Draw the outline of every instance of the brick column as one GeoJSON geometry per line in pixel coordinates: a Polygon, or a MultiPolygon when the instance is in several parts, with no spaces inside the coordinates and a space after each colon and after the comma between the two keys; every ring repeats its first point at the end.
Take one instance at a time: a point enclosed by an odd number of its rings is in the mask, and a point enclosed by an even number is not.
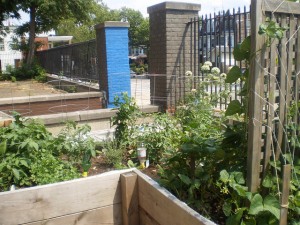
{"type": "Polygon", "coordinates": [[[100,77],[99,81],[100,85],[100,90],[106,93],[108,107],[114,107],[113,103],[115,95],[121,95],[122,92],[127,92],[129,96],[131,95],[130,80],[130,74],[128,54],[128,30],[129,24],[126,22],[119,22],[109,21],[95,26],[96,34],[96,41],[98,60],[98,66],[100,77]]]}
{"type": "Polygon", "coordinates": [[[185,72],[194,68],[193,63],[198,63],[198,40],[196,41],[192,40],[193,33],[191,24],[189,23],[193,18],[198,17],[198,13],[200,9],[200,4],[195,4],[172,2],[164,2],[148,8],[150,23],[150,40],[149,63],[149,72],[151,75],[151,84],[150,88],[152,99],[151,103],[160,105],[165,109],[174,105],[181,96],[178,96],[179,91],[182,87],[181,83],[185,72]]]}

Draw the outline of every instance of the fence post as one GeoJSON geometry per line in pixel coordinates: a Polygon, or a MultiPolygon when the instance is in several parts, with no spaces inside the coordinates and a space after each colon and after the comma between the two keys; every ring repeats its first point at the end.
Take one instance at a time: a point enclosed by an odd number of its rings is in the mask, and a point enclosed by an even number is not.
{"type": "Polygon", "coordinates": [[[123,92],[127,92],[129,96],[131,95],[130,78],[130,74],[128,54],[128,30],[129,24],[126,22],[122,22],[108,21],[101,24],[95,26],[96,34],[96,48],[98,59],[98,65],[100,89],[101,91],[105,91],[107,100],[108,107],[113,107],[113,103],[115,95],[119,95],[123,92]]]}
{"type": "Polygon", "coordinates": [[[200,4],[195,4],[171,2],[164,2],[159,4],[148,7],[148,11],[150,20],[150,42],[149,63],[149,73],[151,74],[150,81],[151,103],[159,105],[164,109],[175,105],[177,92],[182,91],[178,89],[182,86],[178,82],[182,81],[187,70],[193,71],[194,66],[193,63],[198,63],[198,40],[194,41],[192,38],[194,37],[192,32],[191,19],[197,17],[200,9],[200,4]]]}
{"type": "Polygon", "coordinates": [[[262,0],[252,0],[251,3],[251,56],[250,65],[249,102],[248,113],[249,117],[248,130],[248,144],[247,179],[247,183],[249,191],[255,192],[259,186],[260,182],[260,166],[262,147],[262,113],[263,109],[262,100],[262,96],[264,84],[264,69],[263,63],[264,59],[265,47],[264,48],[265,42],[263,36],[258,35],[259,25],[263,22],[262,5],[262,0]]]}

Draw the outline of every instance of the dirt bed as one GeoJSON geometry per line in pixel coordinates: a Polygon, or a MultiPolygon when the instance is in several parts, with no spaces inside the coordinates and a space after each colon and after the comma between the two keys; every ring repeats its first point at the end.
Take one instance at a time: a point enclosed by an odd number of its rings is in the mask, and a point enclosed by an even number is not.
{"type": "Polygon", "coordinates": [[[8,81],[0,81],[0,98],[22,97],[33,96],[44,95],[55,94],[64,93],[66,92],[53,88],[53,86],[52,85],[45,83],[40,83],[34,80],[30,80],[26,81],[18,81],[14,82],[8,81]]]}

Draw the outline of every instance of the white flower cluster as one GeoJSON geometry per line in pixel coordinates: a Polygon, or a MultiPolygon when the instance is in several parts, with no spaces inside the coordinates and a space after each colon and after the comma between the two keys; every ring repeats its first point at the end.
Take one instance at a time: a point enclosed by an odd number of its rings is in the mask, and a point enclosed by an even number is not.
{"type": "Polygon", "coordinates": [[[203,64],[208,66],[211,67],[212,65],[213,64],[209,61],[207,61],[203,64]]]}
{"type": "Polygon", "coordinates": [[[185,76],[192,76],[194,74],[190,71],[186,71],[185,76]]]}
{"type": "Polygon", "coordinates": [[[223,79],[226,79],[227,75],[226,73],[221,73],[220,77],[223,79]]]}
{"type": "Polygon", "coordinates": [[[201,71],[206,72],[210,71],[210,66],[205,64],[201,67],[201,71]]]}
{"type": "Polygon", "coordinates": [[[211,70],[212,74],[217,75],[221,74],[220,73],[220,69],[216,67],[213,67],[211,70]]]}

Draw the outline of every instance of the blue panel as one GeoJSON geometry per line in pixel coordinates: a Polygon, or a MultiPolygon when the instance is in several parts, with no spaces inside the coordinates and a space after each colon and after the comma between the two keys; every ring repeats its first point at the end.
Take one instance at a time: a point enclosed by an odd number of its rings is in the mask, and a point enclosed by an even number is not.
{"type": "Polygon", "coordinates": [[[107,68],[108,76],[109,106],[113,104],[114,97],[117,93],[119,95],[123,92],[127,92],[129,96],[131,96],[130,79],[130,73],[128,55],[128,28],[120,27],[105,27],[106,43],[107,68]]]}

